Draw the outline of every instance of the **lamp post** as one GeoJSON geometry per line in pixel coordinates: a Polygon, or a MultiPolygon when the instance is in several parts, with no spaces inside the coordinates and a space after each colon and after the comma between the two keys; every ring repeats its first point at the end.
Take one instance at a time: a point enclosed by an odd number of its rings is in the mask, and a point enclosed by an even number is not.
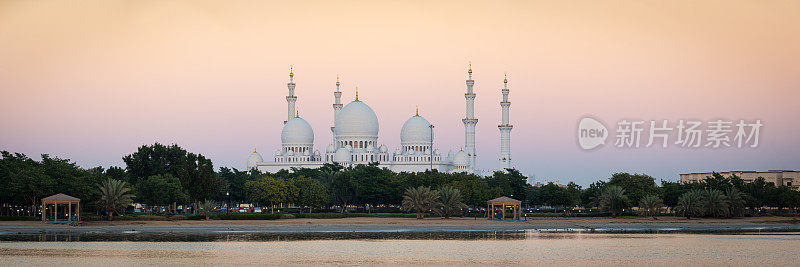
{"type": "Polygon", "coordinates": [[[231,207],[230,208],[229,193],[230,192],[226,191],[226,212],[224,213],[228,214],[231,207]]]}
{"type": "Polygon", "coordinates": [[[430,170],[433,171],[433,157],[434,153],[433,146],[433,133],[434,125],[431,124],[429,127],[430,127],[430,146],[429,151],[430,149],[430,156],[429,154],[430,160],[430,170]]]}

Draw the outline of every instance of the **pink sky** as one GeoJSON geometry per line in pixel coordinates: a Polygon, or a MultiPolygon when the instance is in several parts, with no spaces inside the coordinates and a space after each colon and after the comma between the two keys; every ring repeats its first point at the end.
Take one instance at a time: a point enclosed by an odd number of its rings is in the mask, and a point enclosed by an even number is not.
{"type": "Polygon", "coordinates": [[[123,165],[121,158],[143,144],[176,143],[194,152],[210,156],[217,166],[243,168],[248,154],[255,146],[268,159],[280,145],[280,131],[285,118],[288,65],[295,65],[299,113],[315,127],[315,148],[323,151],[331,139],[333,87],[337,73],[341,75],[345,102],[352,100],[354,84],[359,86],[360,98],[375,110],[381,123],[379,142],[398,148],[400,127],[419,104],[421,114],[437,126],[437,148],[457,150],[463,145],[464,94],[467,62],[472,60],[477,94],[476,106],[479,165],[483,168],[497,168],[499,151],[500,91],[504,72],[508,72],[511,91],[512,152],[515,166],[538,180],[575,181],[584,185],[618,171],[644,172],[661,179],[676,179],[681,172],[741,169],[800,169],[799,119],[800,109],[800,4],[792,1],[607,1],[432,2],[316,1],[303,2],[229,1],[1,1],[0,10],[0,149],[33,155],[44,153],[72,159],[83,167],[123,165]],[[755,149],[621,149],[606,147],[589,153],[579,149],[574,132],[578,119],[587,114],[612,124],[622,119],[761,119],[765,125],[761,134],[761,146],[755,149]]]}

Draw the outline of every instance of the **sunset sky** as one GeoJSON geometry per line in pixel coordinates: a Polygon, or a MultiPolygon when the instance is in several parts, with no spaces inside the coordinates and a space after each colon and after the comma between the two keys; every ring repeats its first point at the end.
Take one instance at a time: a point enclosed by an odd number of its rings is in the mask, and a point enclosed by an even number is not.
{"type": "Polygon", "coordinates": [[[467,63],[472,62],[476,83],[477,149],[479,168],[498,169],[500,106],[503,73],[507,72],[511,93],[512,153],[515,167],[541,181],[574,181],[583,186],[621,171],[651,174],[658,179],[677,180],[679,173],[704,171],[800,169],[800,2],[796,1],[334,1],[0,1],[0,150],[24,153],[36,159],[43,153],[73,160],[83,167],[123,165],[121,158],[147,143],[176,143],[190,151],[211,157],[217,167],[244,168],[248,154],[256,147],[268,161],[280,144],[280,132],[285,116],[289,65],[294,67],[299,113],[315,128],[315,148],[323,152],[331,140],[333,90],[337,73],[341,78],[344,103],[352,101],[354,85],[359,87],[359,98],[374,109],[380,121],[379,143],[398,149],[400,128],[419,105],[420,114],[436,125],[436,148],[457,151],[464,143],[464,98],[467,63]],[[579,149],[575,126],[586,115],[603,120],[610,129],[621,119],[660,120],[763,120],[759,148],[660,148],[621,149],[608,145],[589,152],[579,149]]]}

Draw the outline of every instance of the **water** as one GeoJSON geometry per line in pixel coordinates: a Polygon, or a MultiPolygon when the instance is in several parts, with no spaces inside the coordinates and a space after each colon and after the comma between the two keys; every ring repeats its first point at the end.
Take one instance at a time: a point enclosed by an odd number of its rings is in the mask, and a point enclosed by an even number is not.
{"type": "Polygon", "coordinates": [[[525,232],[520,238],[504,239],[442,240],[413,240],[399,239],[377,240],[321,240],[248,242],[0,242],[0,266],[82,265],[106,266],[173,265],[318,265],[322,264],[411,265],[432,265],[455,264],[460,265],[596,265],[659,266],[712,265],[727,265],[796,266],[800,260],[800,235],[786,234],[752,235],[664,234],[598,234],[525,232]]]}

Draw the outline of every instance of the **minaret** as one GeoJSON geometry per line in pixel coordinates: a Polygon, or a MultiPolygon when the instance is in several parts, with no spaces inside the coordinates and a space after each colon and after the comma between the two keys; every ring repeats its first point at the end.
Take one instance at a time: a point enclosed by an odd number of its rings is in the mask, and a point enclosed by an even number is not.
{"type": "Polygon", "coordinates": [[[465,126],[465,151],[468,155],[470,164],[469,168],[473,173],[477,173],[476,162],[475,132],[475,128],[478,121],[474,115],[474,100],[476,95],[473,91],[474,80],[472,78],[471,61],[469,64],[468,76],[468,80],[466,80],[467,89],[467,93],[465,93],[466,105],[466,117],[462,121],[465,126]]]}
{"type": "MultiPolygon", "coordinates": [[[[335,121],[336,117],[343,106],[341,102],[341,97],[342,93],[340,91],[340,87],[339,76],[337,75],[336,87],[336,91],[334,92],[335,102],[332,106],[333,106],[334,112],[334,124],[335,126],[335,121]]],[[[331,127],[332,135],[334,134],[334,126],[333,126],[331,127]]],[[[335,142],[335,136],[333,136],[334,138],[334,144],[335,142]]]]}
{"type": "Polygon", "coordinates": [[[289,90],[289,94],[286,98],[288,105],[288,107],[287,112],[288,110],[287,120],[283,122],[285,123],[284,124],[290,120],[295,114],[295,103],[297,99],[297,98],[294,94],[295,87],[295,83],[293,81],[293,68],[294,67],[290,66],[290,72],[289,76],[290,80],[287,84],[288,90],[289,90]]]}
{"type": "Polygon", "coordinates": [[[500,131],[500,141],[501,145],[500,152],[500,157],[499,159],[501,168],[506,169],[511,169],[510,135],[511,131],[513,127],[509,122],[509,110],[511,103],[508,99],[509,91],[507,84],[507,75],[504,78],[504,86],[502,90],[503,99],[500,103],[502,110],[502,114],[501,123],[498,127],[500,131]]]}

